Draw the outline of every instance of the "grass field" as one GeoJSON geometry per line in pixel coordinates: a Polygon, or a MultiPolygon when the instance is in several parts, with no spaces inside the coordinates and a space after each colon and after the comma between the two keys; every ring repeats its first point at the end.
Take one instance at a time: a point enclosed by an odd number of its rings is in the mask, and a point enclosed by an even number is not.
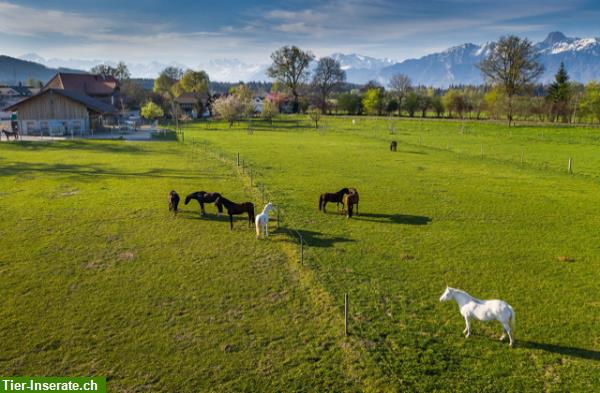
{"type": "Polygon", "coordinates": [[[600,252],[597,240],[600,167],[598,129],[516,127],[511,130],[500,124],[439,121],[406,121],[366,118],[325,118],[319,131],[293,118],[283,118],[272,126],[256,121],[250,134],[245,124],[190,124],[185,130],[185,142],[80,142],[0,144],[0,260],[2,304],[0,309],[1,375],[109,375],[109,387],[116,391],[600,391],[600,335],[598,331],[600,252]],[[225,219],[216,219],[214,206],[208,206],[209,217],[199,220],[197,205],[186,206],[176,219],[166,212],[166,195],[171,188],[183,194],[200,189],[221,192],[236,201],[253,199],[261,210],[258,184],[265,185],[268,198],[281,208],[281,227],[268,241],[258,240],[240,219],[231,233],[225,219]],[[502,298],[512,305],[517,314],[516,349],[498,341],[500,325],[474,322],[470,339],[461,337],[464,323],[455,305],[437,302],[446,285],[461,288],[480,298],[502,298]],[[362,196],[358,216],[349,220],[337,214],[333,204],[326,214],[317,211],[318,194],[346,186],[356,187],[362,196]],[[350,297],[350,336],[343,337],[343,294],[350,297]],[[307,242],[304,265],[299,264],[297,244],[290,232],[298,230],[307,242]],[[391,139],[399,140],[398,153],[387,150],[391,139]],[[238,152],[245,165],[244,172],[233,164],[238,152]],[[574,175],[566,172],[568,158],[573,157],[574,175]],[[253,184],[250,188],[247,166],[252,168],[253,184]],[[559,255],[575,260],[561,263],[559,255]]]}

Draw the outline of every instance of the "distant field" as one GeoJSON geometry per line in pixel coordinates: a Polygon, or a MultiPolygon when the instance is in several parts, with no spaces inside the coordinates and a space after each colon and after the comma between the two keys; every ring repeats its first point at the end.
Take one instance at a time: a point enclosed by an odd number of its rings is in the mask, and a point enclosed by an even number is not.
{"type": "Polygon", "coordinates": [[[320,391],[516,391],[600,391],[600,281],[599,214],[600,143],[593,128],[515,127],[483,122],[427,121],[354,117],[325,117],[317,131],[302,117],[281,117],[272,125],[261,121],[229,127],[221,122],[187,124],[183,142],[108,142],[0,143],[0,294],[0,375],[108,375],[110,391],[320,391]],[[268,241],[257,240],[241,218],[231,233],[225,218],[217,219],[214,206],[207,206],[208,217],[200,219],[195,201],[174,218],[167,211],[166,193],[175,188],[182,196],[194,190],[220,191],[235,201],[253,200],[261,211],[263,185],[267,198],[280,208],[280,227],[268,241]],[[458,287],[480,298],[502,298],[516,310],[516,349],[498,341],[500,325],[474,322],[470,339],[460,336],[465,325],[455,305],[437,301],[446,285],[458,287]],[[355,186],[362,196],[358,216],[347,220],[330,204],[327,215],[317,210],[319,193],[355,186]],[[343,294],[350,297],[350,335],[343,337],[343,294]],[[302,266],[294,232],[302,233],[307,244],[302,266]],[[388,151],[391,139],[400,142],[396,154],[388,151]],[[572,157],[574,174],[567,174],[567,158],[572,157]],[[235,166],[238,152],[244,167],[235,166]]]}
{"type": "Polygon", "coordinates": [[[206,148],[233,159],[237,152],[255,171],[255,182],[264,182],[274,202],[286,207],[286,225],[304,233],[308,243],[307,267],[336,302],[341,315],[344,292],[351,298],[351,337],[382,373],[374,382],[377,389],[388,386],[413,390],[486,391],[534,391],[597,390],[600,382],[600,335],[598,331],[600,252],[598,245],[600,190],[597,178],[600,173],[598,130],[592,128],[508,127],[487,123],[435,121],[391,121],[392,136],[388,119],[356,118],[325,118],[318,132],[307,121],[284,118],[273,126],[256,121],[250,134],[244,122],[229,130],[225,124],[194,124],[186,127],[185,140],[199,151],[206,148]],[[454,304],[439,304],[438,299],[446,285],[456,286],[482,298],[505,298],[517,312],[517,348],[511,350],[496,340],[500,333],[499,325],[475,323],[475,336],[467,340],[460,336],[464,323],[454,304]],[[361,195],[360,215],[350,221],[335,213],[333,205],[327,214],[317,212],[318,193],[336,190],[344,186],[358,187],[361,195]],[[389,152],[388,146],[391,139],[399,140],[398,153],[389,152]],[[574,176],[567,173],[568,156],[573,158],[574,176]],[[575,259],[572,263],[558,261],[560,256],[575,259]]]}

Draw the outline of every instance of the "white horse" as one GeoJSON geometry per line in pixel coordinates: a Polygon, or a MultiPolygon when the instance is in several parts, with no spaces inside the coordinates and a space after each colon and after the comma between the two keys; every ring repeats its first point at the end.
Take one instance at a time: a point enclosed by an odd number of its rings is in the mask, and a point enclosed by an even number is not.
{"type": "Polygon", "coordinates": [[[273,208],[273,204],[269,202],[264,208],[262,212],[256,216],[255,220],[256,230],[256,237],[259,238],[262,228],[263,235],[268,237],[268,231],[269,213],[273,208]]]}
{"type": "Polygon", "coordinates": [[[464,318],[467,326],[463,332],[468,338],[471,332],[469,319],[474,318],[482,321],[497,320],[502,324],[504,331],[500,339],[502,341],[508,333],[511,348],[513,345],[513,332],[515,325],[515,313],[510,305],[501,300],[480,300],[473,297],[461,290],[453,288],[447,287],[440,298],[440,302],[455,300],[459,307],[460,313],[464,318]]]}

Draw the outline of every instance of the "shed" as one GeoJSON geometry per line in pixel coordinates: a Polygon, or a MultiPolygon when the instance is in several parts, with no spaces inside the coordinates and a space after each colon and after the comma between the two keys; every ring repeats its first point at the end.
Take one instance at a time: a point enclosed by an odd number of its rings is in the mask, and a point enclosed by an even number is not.
{"type": "Polygon", "coordinates": [[[83,133],[97,130],[102,127],[102,116],[114,116],[116,111],[114,107],[87,95],[72,91],[59,89],[47,89],[36,95],[27,98],[11,106],[7,110],[16,111],[20,130],[24,134],[53,133],[83,133]]]}

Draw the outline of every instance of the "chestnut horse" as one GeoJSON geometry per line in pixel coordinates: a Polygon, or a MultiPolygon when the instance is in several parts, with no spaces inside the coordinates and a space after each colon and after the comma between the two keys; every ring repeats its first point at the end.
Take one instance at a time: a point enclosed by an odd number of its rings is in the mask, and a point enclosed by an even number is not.
{"type": "Polygon", "coordinates": [[[169,193],[168,197],[168,201],[169,211],[173,211],[176,214],[178,211],[178,206],[180,199],[180,198],[176,191],[175,192],[174,190],[169,193]]]}
{"type": "Polygon", "coordinates": [[[215,203],[218,209],[222,210],[223,204],[227,210],[229,216],[230,222],[230,229],[233,229],[233,215],[239,215],[244,213],[248,213],[248,223],[250,227],[253,224],[255,219],[254,207],[253,203],[249,202],[245,202],[240,204],[235,203],[221,196],[217,198],[215,203]]]}
{"type": "Polygon", "coordinates": [[[350,188],[349,193],[344,196],[344,200],[343,203],[346,207],[347,218],[351,218],[353,215],[353,208],[355,204],[356,206],[356,214],[358,215],[359,196],[358,191],[354,188],[350,188]]]}
{"type": "Polygon", "coordinates": [[[323,212],[326,212],[326,204],[329,202],[335,202],[339,208],[339,203],[344,203],[343,201],[344,195],[350,192],[348,188],[344,188],[335,193],[324,193],[320,195],[319,200],[319,210],[323,210],[323,212]]]}
{"type": "MultiPolygon", "coordinates": [[[[186,196],[185,201],[185,206],[193,199],[197,200],[200,205],[200,216],[205,215],[204,203],[212,203],[216,201],[221,195],[221,194],[214,192],[209,193],[204,191],[197,191],[186,196]]],[[[220,205],[216,205],[218,210],[219,215],[223,213],[222,206],[220,205]]]]}

